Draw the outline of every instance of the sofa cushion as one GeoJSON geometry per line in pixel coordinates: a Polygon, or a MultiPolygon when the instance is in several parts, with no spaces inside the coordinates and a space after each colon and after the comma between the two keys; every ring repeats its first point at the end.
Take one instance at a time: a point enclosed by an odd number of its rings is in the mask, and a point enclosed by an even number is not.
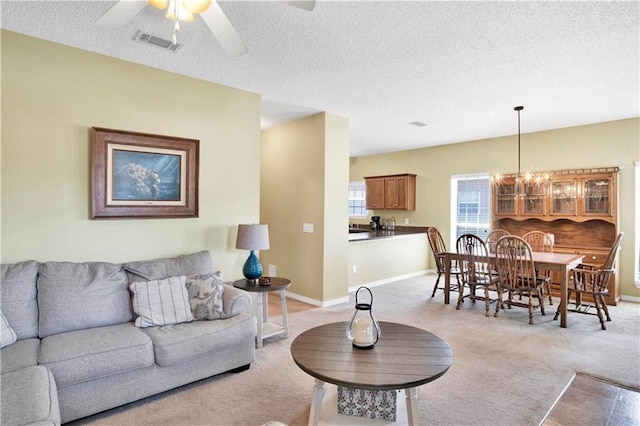
{"type": "Polygon", "coordinates": [[[40,364],[47,366],[54,374],[58,387],[62,387],[136,369],[150,366],[154,364],[153,349],[151,339],[131,323],[74,331],[49,336],[42,339],[39,360],[40,364]]]}
{"type": "Polygon", "coordinates": [[[147,281],[163,279],[169,277],[196,274],[206,274],[215,272],[211,257],[208,251],[201,251],[196,253],[184,255],[173,258],[162,258],[153,260],[130,262],[124,265],[128,278],[129,283],[140,281],[147,281]]]}
{"type": "Polygon", "coordinates": [[[121,265],[99,262],[74,263],[70,262],[48,262],[40,264],[37,284],[39,313],[39,336],[44,337],[54,334],[83,329],[124,323],[134,320],[130,305],[130,296],[127,287],[127,277],[121,265]]]}
{"type": "Polygon", "coordinates": [[[130,285],[133,296],[132,305],[137,317],[134,324],[139,327],[161,326],[193,321],[193,317],[189,303],[189,299],[187,291],[185,287],[185,276],[178,277],[169,277],[165,279],[141,282],[135,282],[130,285]]]}
{"type": "Polygon", "coordinates": [[[225,287],[220,270],[219,271],[214,274],[197,275],[190,275],[186,277],[185,286],[188,293],[189,301],[194,320],[209,320],[227,318],[223,308],[223,295],[225,287]]]}
{"type": "Polygon", "coordinates": [[[61,425],[61,420],[55,379],[49,370],[42,366],[34,366],[8,373],[2,375],[2,392],[0,398],[0,424],[9,425],[61,425]]]}
{"type": "Polygon", "coordinates": [[[12,264],[1,264],[0,291],[0,308],[7,319],[12,328],[16,333],[18,339],[30,338],[38,336],[38,311],[36,282],[38,274],[39,263],[33,260],[12,264]]]}
{"type": "Polygon", "coordinates": [[[156,363],[161,366],[169,366],[187,362],[212,353],[219,349],[231,347],[241,342],[254,339],[255,333],[254,316],[244,313],[222,321],[199,321],[160,327],[153,327],[140,329],[150,337],[153,342],[156,363]],[[247,327],[247,322],[252,325],[247,327]]]}
{"type": "Polygon", "coordinates": [[[2,348],[0,356],[0,373],[5,373],[32,366],[38,365],[38,356],[40,344],[40,339],[36,338],[20,339],[8,347],[2,348]]]}
{"type": "Polygon", "coordinates": [[[15,331],[11,327],[2,312],[0,310],[0,348],[11,345],[16,342],[17,338],[15,331]]]}

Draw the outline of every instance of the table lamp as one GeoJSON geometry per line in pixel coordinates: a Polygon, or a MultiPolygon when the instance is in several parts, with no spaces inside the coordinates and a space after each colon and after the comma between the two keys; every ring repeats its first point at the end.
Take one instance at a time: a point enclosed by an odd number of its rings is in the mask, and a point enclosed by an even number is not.
{"type": "Polygon", "coordinates": [[[241,249],[250,250],[250,254],[243,267],[243,274],[247,280],[256,280],[262,276],[263,268],[258,258],[255,253],[256,250],[262,250],[269,249],[268,225],[264,224],[239,224],[238,229],[236,245],[236,249],[241,249]]]}

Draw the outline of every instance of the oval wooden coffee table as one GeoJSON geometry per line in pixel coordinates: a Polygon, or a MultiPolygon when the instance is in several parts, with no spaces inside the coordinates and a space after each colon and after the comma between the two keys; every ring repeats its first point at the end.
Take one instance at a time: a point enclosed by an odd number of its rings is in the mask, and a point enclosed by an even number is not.
{"type": "Polygon", "coordinates": [[[294,339],[291,346],[291,353],[295,363],[304,371],[316,379],[308,425],[317,425],[325,391],[324,384],[326,382],[345,387],[372,390],[392,390],[405,389],[407,412],[410,425],[418,425],[417,387],[437,379],[446,373],[453,361],[453,350],[447,342],[430,332],[411,326],[388,322],[380,322],[381,336],[373,349],[362,349],[354,348],[346,336],[347,321],[319,326],[306,331],[294,339]]]}

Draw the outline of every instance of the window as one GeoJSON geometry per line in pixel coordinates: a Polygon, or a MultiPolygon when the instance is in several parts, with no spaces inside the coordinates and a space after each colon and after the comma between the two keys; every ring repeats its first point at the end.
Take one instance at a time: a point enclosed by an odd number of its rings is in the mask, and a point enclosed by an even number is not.
{"type": "Polygon", "coordinates": [[[366,207],[366,187],[364,182],[353,182],[349,184],[348,199],[348,205],[349,217],[358,217],[360,218],[369,216],[366,207]]]}
{"type": "Polygon", "coordinates": [[[490,226],[490,199],[491,191],[489,174],[475,174],[473,175],[460,175],[452,176],[451,181],[451,190],[452,216],[451,220],[452,226],[451,235],[453,239],[451,246],[453,248],[458,237],[466,233],[475,234],[484,240],[489,232],[490,226]]]}

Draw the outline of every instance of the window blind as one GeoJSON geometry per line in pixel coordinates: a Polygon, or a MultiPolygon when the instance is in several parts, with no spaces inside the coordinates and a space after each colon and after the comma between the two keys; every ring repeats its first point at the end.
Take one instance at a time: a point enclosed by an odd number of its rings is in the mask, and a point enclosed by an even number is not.
{"type": "Polygon", "coordinates": [[[452,188],[456,199],[454,217],[452,221],[455,223],[455,239],[466,233],[475,234],[484,240],[490,228],[490,180],[488,174],[483,175],[461,176],[456,176],[452,177],[452,188]]]}

